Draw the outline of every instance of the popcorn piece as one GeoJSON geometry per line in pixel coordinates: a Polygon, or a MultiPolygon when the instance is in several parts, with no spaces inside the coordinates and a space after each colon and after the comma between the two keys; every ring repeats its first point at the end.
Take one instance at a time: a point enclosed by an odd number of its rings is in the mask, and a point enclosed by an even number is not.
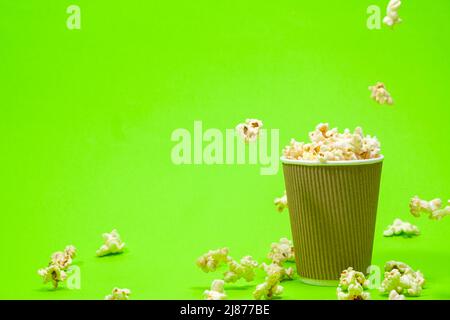
{"type": "Polygon", "coordinates": [[[113,254],[122,253],[125,246],[125,244],[121,239],[116,229],[112,229],[111,233],[105,233],[102,235],[104,240],[104,244],[96,251],[96,255],[100,257],[103,256],[113,254]]]}
{"type": "Polygon", "coordinates": [[[342,288],[338,287],[337,290],[337,296],[338,300],[370,300],[371,298],[370,294],[369,292],[365,292],[363,287],[361,285],[355,284],[350,284],[345,292],[342,288]]]}
{"type": "Polygon", "coordinates": [[[214,280],[211,285],[211,289],[209,290],[205,290],[204,293],[204,299],[207,300],[226,300],[227,296],[224,290],[224,281],[222,280],[214,280]]]}
{"type": "Polygon", "coordinates": [[[286,207],[287,209],[288,205],[286,191],[285,191],[283,196],[279,198],[275,198],[274,203],[276,207],[278,212],[283,212],[286,207]]]}
{"type": "Polygon", "coordinates": [[[387,9],[386,15],[383,20],[383,21],[387,26],[391,27],[402,22],[398,14],[398,9],[399,9],[401,5],[401,1],[399,0],[390,0],[388,4],[387,9]]]}
{"type": "Polygon", "coordinates": [[[76,254],[76,249],[73,245],[69,245],[61,252],[56,252],[52,255],[51,259],[51,263],[56,264],[63,270],[68,268],[72,263],[72,261],[76,254]]]}
{"type": "Polygon", "coordinates": [[[281,265],[286,261],[290,261],[291,262],[295,260],[294,252],[294,248],[292,242],[286,238],[281,238],[279,242],[272,243],[271,245],[271,249],[267,257],[273,261],[271,262],[281,265]]]}
{"type": "Polygon", "coordinates": [[[330,129],[328,123],[317,125],[316,130],[309,133],[310,143],[298,142],[292,139],[289,145],[284,148],[283,153],[284,157],[288,159],[299,160],[305,160],[325,162],[330,161],[357,160],[377,158],[380,157],[380,144],[376,137],[372,137],[369,135],[364,136],[361,128],[357,127],[352,134],[349,129],[345,129],[343,133],[339,133],[336,128],[330,129]]]}
{"type": "Polygon", "coordinates": [[[220,249],[215,250],[211,250],[206,253],[200,257],[198,258],[196,263],[198,267],[199,267],[205,272],[212,272],[216,270],[219,266],[219,265],[223,263],[227,263],[231,258],[228,257],[229,249],[225,247],[220,249]]]}
{"type": "MultiPolygon", "coordinates": [[[[442,208],[442,200],[438,198],[428,201],[420,199],[417,195],[410,200],[409,206],[411,214],[416,217],[419,217],[421,213],[427,213],[430,219],[435,220],[441,220],[445,216],[450,215],[450,206],[445,206],[447,207],[442,208]]],[[[450,205],[450,200],[448,202],[450,205]]]]}
{"type": "Polygon", "coordinates": [[[258,285],[253,293],[254,299],[259,300],[263,298],[267,299],[271,299],[275,296],[281,295],[283,291],[283,287],[280,285],[280,281],[285,277],[285,269],[277,264],[273,263],[269,265],[263,263],[261,266],[265,271],[267,275],[264,282],[258,285]]]}
{"type": "Polygon", "coordinates": [[[255,277],[255,273],[254,269],[258,267],[258,263],[250,256],[244,256],[239,263],[231,259],[228,262],[229,270],[224,274],[224,278],[225,282],[229,283],[233,283],[237,281],[241,278],[244,278],[248,282],[253,281],[254,277],[255,277]]]}
{"type": "Polygon", "coordinates": [[[380,292],[384,293],[388,293],[392,294],[392,290],[394,290],[399,294],[405,293],[410,296],[419,296],[425,283],[424,275],[419,271],[415,271],[408,265],[402,262],[392,261],[388,261],[385,265],[385,277],[382,283],[380,288],[380,292]]]}
{"type": "Polygon", "coordinates": [[[380,82],[378,82],[373,86],[369,86],[369,90],[371,90],[371,98],[373,99],[380,104],[384,104],[386,103],[390,105],[394,104],[393,103],[393,100],[391,96],[387,90],[386,89],[384,84],[380,82]]]}
{"type": "Polygon", "coordinates": [[[430,218],[434,220],[440,220],[445,216],[450,215],[450,206],[446,206],[445,208],[437,210],[433,212],[431,217],[430,218]]]}
{"type": "Polygon", "coordinates": [[[63,251],[59,251],[52,254],[50,264],[45,268],[39,269],[38,273],[43,279],[44,284],[48,282],[52,282],[52,284],[55,289],[58,287],[59,283],[66,280],[68,272],[70,272],[70,267],[74,258],[76,254],[76,249],[73,245],[68,245],[63,251]]]}
{"type": "Polygon", "coordinates": [[[55,289],[58,287],[59,283],[66,280],[67,276],[66,272],[57,264],[50,264],[48,267],[44,268],[38,270],[38,273],[43,279],[44,284],[50,281],[55,289]]]}
{"type": "Polygon", "coordinates": [[[392,225],[389,225],[383,233],[384,236],[387,237],[395,236],[404,234],[405,235],[410,236],[419,235],[420,231],[418,227],[408,222],[405,222],[400,219],[395,219],[392,225]]]}
{"type": "Polygon", "coordinates": [[[100,257],[108,255],[122,253],[124,249],[125,245],[125,244],[121,239],[119,234],[116,229],[112,229],[111,233],[103,233],[104,244],[96,251],[96,255],[100,257]]]}
{"type": "Polygon", "coordinates": [[[438,198],[434,199],[430,201],[422,200],[417,196],[414,196],[410,201],[409,205],[411,214],[417,217],[419,217],[421,212],[432,214],[432,212],[438,209],[442,206],[442,200],[438,198]]]}
{"type": "Polygon", "coordinates": [[[123,289],[117,288],[117,287],[113,289],[111,294],[106,296],[104,300],[129,300],[129,296],[131,293],[131,291],[130,290],[125,288],[123,289]]]}
{"type": "Polygon", "coordinates": [[[389,300],[405,300],[405,296],[400,294],[398,294],[396,290],[392,290],[389,295],[389,300]]]}
{"type": "Polygon", "coordinates": [[[370,293],[363,291],[368,288],[368,282],[362,272],[355,271],[352,267],[350,267],[343,271],[340,276],[340,281],[336,291],[338,300],[370,300],[370,293]]]}
{"type": "Polygon", "coordinates": [[[255,141],[258,138],[260,129],[263,125],[262,121],[255,119],[246,119],[245,123],[238,124],[236,128],[237,131],[239,135],[243,138],[246,143],[255,141]]]}

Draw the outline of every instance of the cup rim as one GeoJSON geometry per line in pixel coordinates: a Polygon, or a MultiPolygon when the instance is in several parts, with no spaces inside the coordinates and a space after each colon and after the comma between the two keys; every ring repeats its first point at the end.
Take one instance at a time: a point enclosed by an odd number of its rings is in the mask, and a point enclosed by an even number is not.
{"type": "Polygon", "coordinates": [[[385,156],[381,155],[377,158],[358,160],[343,160],[335,161],[321,162],[318,160],[300,160],[288,159],[283,156],[280,159],[283,164],[303,165],[308,166],[346,166],[361,165],[377,163],[382,162],[385,156]]]}

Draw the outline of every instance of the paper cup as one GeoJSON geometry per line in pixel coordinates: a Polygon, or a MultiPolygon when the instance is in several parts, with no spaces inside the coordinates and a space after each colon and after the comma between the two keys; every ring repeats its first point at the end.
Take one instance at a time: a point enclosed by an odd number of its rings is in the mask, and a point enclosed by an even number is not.
{"type": "Polygon", "coordinates": [[[364,160],[340,161],[321,163],[317,161],[290,160],[282,157],[290,220],[296,259],[297,271],[303,282],[316,285],[336,285],[341,272],[349,267],[364,273],[371,264],[372,251],[383,156],[379,158],[364,160]]]}

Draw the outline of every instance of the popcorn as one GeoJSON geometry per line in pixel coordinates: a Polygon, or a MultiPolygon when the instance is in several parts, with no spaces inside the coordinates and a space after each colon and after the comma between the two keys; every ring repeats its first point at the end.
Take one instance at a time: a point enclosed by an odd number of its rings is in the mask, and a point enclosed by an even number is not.
{"type": "Polygon", "coordinates": [[[364,289],[361,285],[355,284],[350,284],[345,292],[341,287],[337,287],[337,296],[338,300],[370,300],[371,298],[370,293],[364,291],[364,289]]]}
{"type": "Polygon", "coordinates": [[[263,298],[267,299],[271,299],[275,296],[281,295],[283,291],[283,287],[280,285],[280,281],[286,276],[285,269],[277,264],[273,263],[269,265],[263,263],[261,266],[265,271],[267,275],[264,282],[258,285],[254,291],[253,295],[256,300],[259,300],[263,298]]]}
{"type": "Polygon", "coordinates": [[[113,289],[111,294],[106,296],[104,300],[129,300],[129,296],[131,293],[131,291],[130,290],[125,288],[123,289],[117,288],[117,287],[113,289]]]}
{"type": "Polygon", "coordinates": [[[258,263],[250,256],[244,256],[239,263],[231,259],[228,262],[229,269],[224,275],[224,281],[228,283],[233,283],[237,281],[241,278],[244,278],[248,282],[253,281],[254,277],[255,277],[255,273],[254,269],[258,267],[258,263]]]}
{"type": "Polygon", "coordinates": [[[50,264],[48,267],[44,268],[38,270],[38,273],[43,279],[44,284],[50,281],[55,289],[58,287],[59,283],[66,280],[67,276],[66,272],[57,264],[50,264]]]}
{"type": "Polygon", "coordinates": [[[76,254],[76,249],[73,245],[69,245],[62,251],[56,252],[52,255],[51,259],[51,263],[54,264],[58,265],[60,268],[64,270],[68,268],[72,263],[72,261],[76,254]]]}
{"type": "Polygon", "coordinates": [[[384,237],[390,237],[396,235],[401,235],[403,234],[409,236],[419,235],[420,231],[418,227],[408,222],[405,222],[400,219],[395,219],[392,225],[389,225],[383,233],[384,237]]]}
{"type": "Polygon", "coordinates": [[[239,135],[243,138],[246,143],[255,141],[258,138],[260,129],[263,125],[262,121],[255,119],[246,119],[245,123],[238,124],[236,128],[237,131],[239,135]]]}
{"type": "Polygon", "coordinates": [[[389,300],[405,300],[405,296],[403,295],[398,294],[396,290],[392,290],[389,295],[389,300]]]}
{"type": "Polygon", "coordinates": [[[399,0],[390,0],[387,7],[387,14],[384,18],[383,21],[387,26],[391,27],[394,25],[402,22],[397,12],[401,5],[401,1],[399,0]]]}
{"type": "Polygon", "coordinates": [[[391,96],[387,90],[386,89],[384,84],[380,82],[378,82],[373,86],[369,86],[369,90],[372,92],[370,97],[380,104],[384,104],[386,103],[390,105],[394,104],[393,103],[393,100],[391,96]]]}
{"type": "Polygon", "coordinates": [[[446,206],[445,208],[434,211],[431,217],[429,218],[436,220],[440,220],[445,216],[450,215],[450,206],[446,206]]]}
{"type": "Polygon", "coordinates": [[[394,290],[399,294],[405,293],[410,296],[419,296],[425,283],[424,275],[419,271],[415,271],[408,265],[402,262],[392,261],[388,261],[385,265],[385,277],[382,283],[381,282],[380,292],[384,293],[388,293],[392,294],[392,290],[394,290]]]}
{"type": "MultiPolygon", "coordinates": [[[[435,220],[441,220],[445,216],[450,215],[450,206],[446,206],[445,208],[441,208],[442,204],[442,200],[438,198],[428,201],[420,199],[417,195],[410,200],[409,205],[411,214],[416,217],[419,217],[421,213],[427,213],[430,219],[435,220]]],[[[448,202],[450,205],[450,200],[448,202]]]]}
{"type": "Polygon", "coordinates": [[[44,284],[48,282],[52,282],[52,284],[55,289],[58,287],[59,283],[66,280],[67,276],[70,271],[70,267],[74,258],[76,254],[76,249],[73,245],[69,245],[62,251],[56,252],[51,256],[51,260],[49,264],[46,268],[42,268],[38,270],[38,275],[40,275],[43,279],[44,284]]]}
{"type": "Polygon", "coordinates": [[[286,207],[287,209],[288,205],[286,191],[285,191],[283,196],[279,198],[275,198],[274,203],[276,207],[278,212],[283,212],[286,207]]]}
{"type": "Polygon", "coordinates": [[[104,240],[104,244],[96,251],[96,255],[101,257],[106,255],[119,253],[123,252],[124,246],[125,248],[125,243],[123,242],[122,241],[116,229],[112,229],[111,233],[105,233],[102,235],[104,240]]]}
{"type": "Polygon", "coordinates": [[[205,290],[204,293],[204,299],[207,300],[226,300],[227,296],[224,290],[224,281],[222,280],[214,280],[211,285],[211,289],[209,290],[205,290]]]}
{"type": "Polygon", "coordinates": [[[345,129],[343,133],[339,133],[336,128],[330,129],[328,124],[320,123],[315,130],[309,133],[310,143],[298,142],[292,139],[289,145],[284,148],[283,153],[284,157],[288,159],[299,160],[305,160],[325,162],[330,161],[356,160],[371,159],[380,157],[380,144],[376,137],[372,137],[369,135],[364,136],[361,128],[357,127],[352,134],[349,129],[345,129]]]}
{"type": "Polygon", "coordinates": [[[196,263],[198,267],[199,267],[205,272],[212,272],[216,270],[219,266],[219,265],[223,263],[227,263],[231,258],[228,257],[229,249],[225,247],[220,249],[215,250],[211,250],[206,253],[200,257],[198,258],[196,263]]]}
{"type": "Polygon", "coordinates": [[[279,242],[272,243],[271,245],[271,249],[268,255],[268,258],[272,260],[272,262],[276,264],[281,265],[286,261],[290,261],[291,262],[295,260],[294,252],[294,248],[292,242],[286,238],[281,238],[279,242]]]}
{"type": "Polygon", "coordinates": [[[339,284],[336,291],[338,300],[370,300],[370,293],[364,291],[364,289],[367,289],[369,283],[362,272],[356,271],[351,267],[341,272],[339,284]]]}

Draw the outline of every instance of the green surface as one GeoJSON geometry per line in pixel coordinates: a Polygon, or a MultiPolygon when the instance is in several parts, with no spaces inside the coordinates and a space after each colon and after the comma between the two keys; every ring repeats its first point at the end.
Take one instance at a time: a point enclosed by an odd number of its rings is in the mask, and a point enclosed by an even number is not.
{"type": "MultiPolygon", "coordinates": [[[[380,4],[383,13],[387,1],[355,1],[130,1],[73,1],[1,1],[0,6],[0,94],[1,183],[0,228],[2,289],[0,299],[102,299],[115,286],[131,288],[133,299],[201,299],[202,293],[219,274],[203,274],[194,264],[196,257],[210,249],[228,245],[233,258],[249,254],[262,261],[272,242],[291,234],[287,213],[277,214],[272,201],[285,190],[281,169],[277,175],[261,176],[256,165],[173,165],[170,156],[172,131],[177,128],[192,129],[194,120],[202,120],[205,128],[227,129],[252,116],[263,120],[266,128],[280,128],[280,149],[292,136],[302,140],[319,121],[343,128],[359,126],[380,139],[385,154],[373,260],[379,266],[389,259],[399,259],[423,271],[429,283],[419,299],[450,299],[450,217],[438,222],[413,218],[408,211],[408,200],[416,194],[424,198],[449,198],[450,175],[448,137],[450,64],[449,59],[450,1],[433,1],[433,6],[420,1],[405,1],[400,12],[404,22],[394,29],[368,30],[366,24],[368,4],[380,4]],[[68,244],[73,244],[80,250],[76,262],[81,268],[81,290],[49,289],[35,272],[47,264],[50,254],[68,244]],[[94,252],[102,243],[101,234],[117,227],[128,246],[126,254],[97,259],[94,252]],[[423,234],[416,238],[382,238],[382,231],[396,216],[418,224],[423,234]],[[383,80],[396,101],[394,106],[380,106],[370,99],[367,86],[383,80]],[[73,2],[81,6],[82,30],[66,29],[66,7],[73,2]]],[[[285,283],[284,299],[335,299],[335,289],[303,285],[297,280],[285,283]]],[[[254,286],[264,278],[260,271],[256,282],[225,286],[230,298],[250,298],[254,286]]],[[[385,298],[373,291],[373,298],[385,298]]]]}

